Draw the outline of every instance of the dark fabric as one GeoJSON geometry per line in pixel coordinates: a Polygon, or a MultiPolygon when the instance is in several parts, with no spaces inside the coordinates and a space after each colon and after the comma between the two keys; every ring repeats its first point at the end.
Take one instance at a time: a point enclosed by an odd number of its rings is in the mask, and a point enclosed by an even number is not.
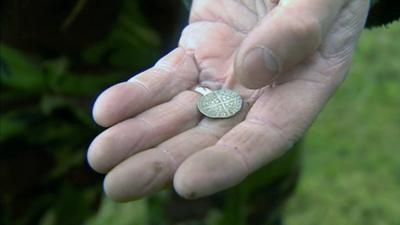
{"type": "Polygon", "coordinates": [[[371,3],[371,7],[368,18],[367,22],[366,27],[373,27],[386,25],[400,18],[400,3],[399,1],[383,0],[373,0],[371,3]]]}

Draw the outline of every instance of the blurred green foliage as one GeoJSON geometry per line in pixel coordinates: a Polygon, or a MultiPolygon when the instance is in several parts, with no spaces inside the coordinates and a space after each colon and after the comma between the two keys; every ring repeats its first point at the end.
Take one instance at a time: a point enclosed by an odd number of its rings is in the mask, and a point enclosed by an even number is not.
{"type": "MultiPolygon", "coordinates": [[[[139,201],[121,204],[113,202],[103,196],[101,188],[101,177],[90,170],[84,160],[87,147],[91,140],[100,130],[92,121],[90,114],[91,105],[95,95],[108,86],[126,79],[154,62],[168,43],[150,24],[140,7],[139,1],[125,0],[110,32],[99,41],[81,50],[79,55],[64,54],[48,57],[35,53],[23,51],[2,43],[0,47],[1,90],[0,133],[1,152],[0,167],[0,223],[20,225],[30,224],[49,225],[77,224],[94,225],[154,225],[173,224],[244,225],[248,220],[252,224],[263,224],[266,218],[277,220],[284,198],[292,191],[298,175],[300,145],[305,151],[305,168],[302,182],[295,198],[290,202],[287,214],[287,224],[396,224],[399,220],[400,204],[393,199],[400,199],[400,168],[396,150],[400,143],[400,66],[399,62],[400,46],[396,41],[400,34],[400,23],[392,24],[389,29],[382,28],[365,32],[358,49],[351,75],[308,134],[306,141],[292,150],[289,154],[253,175],[242,184],[226,192],[196,201],[184,201],[169,190],[139,201]]],[[[73,11],[62,25],[72,25],[87,1],[77,0],[73,11]]]]}
{"type": "MultiPolygon", "coordinates": [[[[130,74],[144,68],[156,59],[160,53],[161,42],[157,34],[147,23],[140,11],[138,1],[125,1],[111,31],[100,41],[82,50],[79,56],[60,54],[54,57],[44,57],[41,52],[27,53],[2,43],[0,46],[1,92],[0,139],[2,156],[0,160],[0,224],[80,224],[96,211],[101,193],[101,177],[89,170],[85,163],[85,154],[88,144],[101,130],[91,120],[91,102],[100,91],[112,84],[128,78],[130,74]]],[[[76,4],[82,4],[80,0],[76,4]]]]}

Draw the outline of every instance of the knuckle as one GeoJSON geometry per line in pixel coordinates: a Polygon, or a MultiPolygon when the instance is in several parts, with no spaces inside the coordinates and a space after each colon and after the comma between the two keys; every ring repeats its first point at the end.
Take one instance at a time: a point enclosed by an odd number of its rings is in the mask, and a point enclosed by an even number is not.
{"type": "Polygon", "coordinates": [[[320,21],[314,16],[309,14],[289,13],[287,17],[286,18],[288,26],[288,29],[293,36],[300,38],[305,38],[309,39],[311,38],[316,41],[320,42],[320,41],[322,37],[322,31],[320,21]]]}

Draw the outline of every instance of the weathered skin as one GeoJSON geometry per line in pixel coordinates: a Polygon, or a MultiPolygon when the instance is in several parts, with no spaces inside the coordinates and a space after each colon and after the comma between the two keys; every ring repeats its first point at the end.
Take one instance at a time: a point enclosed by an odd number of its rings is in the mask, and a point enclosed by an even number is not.
{"type": "Polygon", "coordinates": [[[89,163],[96,171],[107,174],[104,184],[106,193],[115,200],[124,201],[135,199],[156,192],[172,182],[178,193],[187,199],[209,195],[237,184],[254,171],[284,153],[307,129],[343,80],[349,68],[354,47],[363,28],[368,9],[368,0],[287,0],[283,2],[251,0],[196,0],[193,4],[189,25],[184,29],[178,47],[162,59],[154,66],[128,81],[115,85],[103,92],[97,100],[92,113],[97,123],[108,128],[95,139],[89,148],[88,157],[89,163]],[[215,89],[225,87],[233,89],[241,94],[246,102],[241,112],[233,118],[222,120],[203,119],[195,106],[200,95],[190,90],[199,84],[215,89]],[[274,80],[274,85],[266,86],[274,80]]]}

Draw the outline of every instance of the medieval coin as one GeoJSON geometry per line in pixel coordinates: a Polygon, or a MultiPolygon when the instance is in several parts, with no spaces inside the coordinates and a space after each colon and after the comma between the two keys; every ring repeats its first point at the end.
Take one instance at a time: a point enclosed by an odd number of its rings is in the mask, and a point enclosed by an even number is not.
{"type": "Polygon", "coordinates": [[[225,89],[220,89],[212,92],[205,95],[200,98],[197,105],[200,112],[204,115],[210,118],[228,118],[233,116],[238,113],[242,109],[243,101],[240,95],[236,92],[231,90],[225,89]]]}

